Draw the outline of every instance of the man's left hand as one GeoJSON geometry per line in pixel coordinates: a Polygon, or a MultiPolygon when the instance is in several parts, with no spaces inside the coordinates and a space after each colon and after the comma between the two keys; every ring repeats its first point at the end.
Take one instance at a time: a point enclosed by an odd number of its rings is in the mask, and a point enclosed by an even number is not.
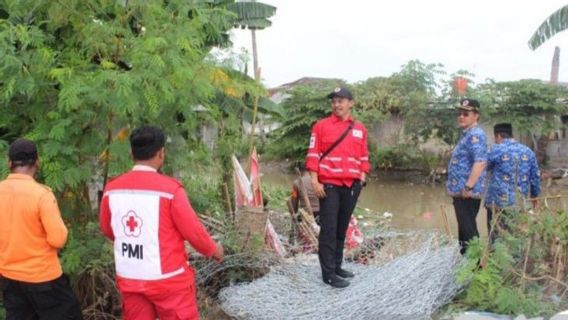
{"type": "Polygon", "coordinates": [[[464,188],[461,193],[462,198],[471,198],[472,196],[472,191],[466,191],[464,188]]]}

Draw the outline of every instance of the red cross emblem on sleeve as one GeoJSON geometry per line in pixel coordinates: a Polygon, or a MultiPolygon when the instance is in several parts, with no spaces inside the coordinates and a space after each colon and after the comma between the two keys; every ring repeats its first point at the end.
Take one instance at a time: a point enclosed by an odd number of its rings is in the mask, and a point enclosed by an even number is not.
{"type": "Polygon", "coordinates": [[[127,214],[123,216],[121,220],[123,227],[125,235],[129,237],[136,237],[140,236],[143,223],[142,219],[138,216],[137,216],[135,212],[131,210],[127,212],[127,214]]]}

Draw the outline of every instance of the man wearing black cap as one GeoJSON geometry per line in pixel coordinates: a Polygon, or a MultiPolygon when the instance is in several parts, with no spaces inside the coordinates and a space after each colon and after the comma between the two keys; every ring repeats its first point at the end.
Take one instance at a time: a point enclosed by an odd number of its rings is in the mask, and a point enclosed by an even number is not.
{"type": "Polygon", "coordinates": [[[367,139],[367,131],[363,124],[353,119],[350,113],[354,104],[352,93],[346,88],[341,87],[336,89],[327,96],[331,100],[332,114],[328,117],[320,120],[313,126],[306,161],[306,169],[310,172],[312,185],[315,193],[319,197],[320,209],[319,259],[324,283],[337,288],[343,288],[350,284],[345,278],[355,277],[353,273],[342,268],[344,243],[349,222],[362,187],[365,183],[370,166],[368,158],[367,139]]]}
{"type": "MultiPolygon", "coordinates": [[[[521,210],[525,209],[522,203],[516,201],[518,189],[520,197],[524,200],[529,197],[534,198],[540,194],[540,174],[538,164],[534,152],[526,146],[518,142],[513,139],[513,129],[511,123],[501,123],[494,126],[494,132],[495,142],[489,154],[488,161],[488,169],[491,173],[491,177],[485,202],[485,206],[487,210],[487,217],[488,229],[491,240],[495,240],[498,232],[491,227],[494,225],[493,218],[493,210],[500,211],[506,216],[498,221],[501,227],[506,227],[506,219],[507,209],[517,206],[517,210],[521,210]]],[[[534,207],[537,203],[536,200],[532,200],[534,207]]]]}
{"type": "Polygon", "coordinates": [[[459,141],[453,151],[448,167],[448,171],[447,192],[452,198],[458,224],[458,236],[462,255],[466,251],[468,242],[473,238],[479,235],[476,222],[476,218],[480,207],[481,197],[484,190],[485,178],[485,169],[487,162],[487,150],[486,137],[484,132],[478,125],[480,106],[479,101],[472,99],[463,99],[459,104],[457,117],[459,126],[463,131],[459,141]]]}
{"type": "Polygon", "coordinates": [[[10,174],[0,185],[0,276],[2,283],[3,300],[7,319],[82,319],[80,306],[70,287],[68,278],[64,275],[56,252],[63,247],[67,238],[67,230],[64,224],[54,195],[49,188],[36,182],[34,177],[39,167],[38,153],[35,144],[29,140],[18,139],[9,146],[9,162],[10,174]]]}

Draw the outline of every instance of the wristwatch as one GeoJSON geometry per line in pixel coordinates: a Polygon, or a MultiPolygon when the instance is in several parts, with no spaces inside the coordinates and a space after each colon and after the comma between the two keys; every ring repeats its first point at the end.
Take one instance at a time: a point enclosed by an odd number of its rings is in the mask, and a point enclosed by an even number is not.
{"type": "Polygon", "coordinates": [[[468,192],[473,190],[473,188],[466,185],[465,187],[464,185],[464,189],[467,193],[468,192]]]}

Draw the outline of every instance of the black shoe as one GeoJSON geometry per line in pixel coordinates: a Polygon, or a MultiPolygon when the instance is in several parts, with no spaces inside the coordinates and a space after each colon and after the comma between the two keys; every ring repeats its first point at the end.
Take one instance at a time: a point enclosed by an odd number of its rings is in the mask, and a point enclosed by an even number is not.
{"type": "Polygon", "coordinates": [[[336,269],[336,275],[342,278],[353,278],[355,276],[354,273],[351,272],[347,270],[340,268],[338,269],[336,269]]]}
{"type": "Polygon", "coordinates": [[[336,277],[331,277],[327,278],[323,278],[324,283],[336,288],[344,288],[350,285],[350,282],[346,280],[341,279],[336,277]]]}

